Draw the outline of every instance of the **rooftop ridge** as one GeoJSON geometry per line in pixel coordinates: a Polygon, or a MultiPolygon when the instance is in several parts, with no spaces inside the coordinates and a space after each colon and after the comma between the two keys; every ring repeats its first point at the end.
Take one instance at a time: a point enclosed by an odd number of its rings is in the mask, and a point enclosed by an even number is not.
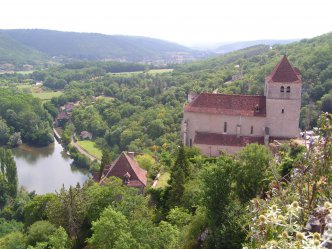
{"type": "Polygon", "coordinates": [[[263,95],[253,94],[234,94],[218,93],[211,93],[204,92],[197,94],[199,95],[203,94],[210,95],[218,95],[233,96],[245,96],[260,97],[263,95]]]}

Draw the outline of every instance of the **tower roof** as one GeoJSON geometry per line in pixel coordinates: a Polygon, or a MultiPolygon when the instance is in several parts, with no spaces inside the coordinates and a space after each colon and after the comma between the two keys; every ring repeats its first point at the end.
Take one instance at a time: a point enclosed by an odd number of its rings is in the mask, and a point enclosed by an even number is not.
{"type": "Polygon", "coordinates": [[[290,83],[292,82],[297,83],[301,82],[300,78],[298,77],[299,73],[299,70],[295,71],[294,69],[289,62],[286,56],[287,55],[284,55],[280,62],[277,65],[273,70],[269,76],[267,77],[269,81],[276,82],[287,83],[285,82],[290,83]]]}

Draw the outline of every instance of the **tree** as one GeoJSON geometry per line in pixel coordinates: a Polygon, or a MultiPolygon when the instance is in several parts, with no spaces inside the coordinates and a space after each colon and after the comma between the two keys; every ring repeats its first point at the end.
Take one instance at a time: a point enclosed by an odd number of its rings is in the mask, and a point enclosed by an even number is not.
{"type": "Polygon", "coordinates": [[[135,157],[135,159],[141,167],[145,169],[149,172],[151,172],[152,169],[156,162],[154,158],[151,156],[147,154],[142,154],[144,155],[139,155],[135,157]]]}
{"type": "Polygon", "coordinates": [[[27,239],[28,244],[33,246],[37,244],[37,242],[48,242],[49,240],[49,236],[55,232],[56,231],[56,227],[51,223],[47,221],[38,221],[34,223],[28,228],[28,232],[27,239]]]}
{"type": "Polygon", "coordinates": [[[10,134],[10,130],[6,122],[0,117],[0,145],[5,145],[7,142],[9,138],[10,134]]]}
{"type": "Polygon", "coordinates": [[[8,144],[11,147],[15,147],[21,144],[22,144],[21,133],[19,132],[15,132],[14,134],[9,137],[8,144]]]}
{"type": "Polygon", "coordinates": [[[32,200],[25,205],[24,210],[24,217],[25,225],[28,226],[39,220],[46,220],[47,218],[47,206],[50,202],[56,198],[56,195],[54,194],[49,193],[49,194],[40,195],[36,195],[32,200]]]}
{"type": "Polygon", "coordinates": [[[126,217],[122,214],[112,209],[112,207],[107,207],[103,212],[98,220],[92,223],[92,229],[93,233],[91,238],[87,242],[94,247],[100,249],[109,249],[118,248],[116,249],[125,248],[135,248],[135,241],[130,232],[128,221],[126,217]],[[122,247],[120,246],[123,242],[122,247]]]}
{"type": "Polygon", "coordinates": [[[234,159],[228,156],[223,156],[218,158],[216,164],[211,164],[205,168],[202,174],[203,188],[203,203],[206,208],[206,212],[209,224],[209,234],[207,242],[206,241],[207,248],[223,248],[227,249],[238,248],[242,248],[241,244],[245,236],[241,229],[241,219],[240,219],[243,208],[235,199],[233,185],[237,165],[234,159]]]}
{"type": "Polygon", "coordinates": [[[161,119],[158,119],[151,121],[148,127],[148,133],[151,138],[155,139],[159,137],[164,133],[165,129],[165,127],[162,120],[161,119]]]}
{"type": "Polygon", "coordinates": [[[186,181],[186,180],[190,175],[190,166],[188,161],[186,157],[185,151],[183,145],[179,145],[178,152],[176,160],[172,168],[170,179],[168,183],[169,183],[169,197],[168,204],[171,208],[172,207],[179,205],[181,202],[182,197],[185,189],[184,185],[186,181]]]}
{"type": "Polygon", "coordinates": [[[64,145],[67,146],[70,144],[72,137],[74,134],[75,130],[75,126],[72,124],[67,124],[63,133],[61,139],[64,145]]]}
{"type": "Polygon", "coordinates": [[[69,249],[71,248],[70,245],[71,244],[67,234],[64,228],[60,226],[50,237],[49,235],[49,243],[52,249],[69,249]]]}
{"type": "Polygon", "coordinates": [[[84,221],[86,213],[86,199],[84,193],[84,189],[79,186],[75,187],[71,187],[67,190],[63,187],[57,195],[56,198],[50,200],[47,206],[47,214],[49,221],[56,225],[61,226],[66,230],[69,235],[71,239],[76,240],[80,243],[82,225],[84,221]]]}
{"type": "MultiPolygon", "coordinates": [[[[10,197],[15,198],[17,194],[17,189],[18,185],[17,178],[17,173],[16,164],[10,150],[2,148],[0,148],[0,165],[1,169],[0,176],[0,192],[5,194],[5,196],[9,196],[10,197]]],[[[4,205],[3,200],[2,202],[1,200],[0,207],[4,205]]]]}
{"type": "Polygon", "coordinates": [[[325,112],[332,113],[332,94],[327,94],[323,96],[322,101],[322,111],[325,112]]]}
{"type": "Polygon", "coordinates": [[[110,151],[106,148],[104,148],[102,152],[102,156],[101,161],[99,173],[99,182],[102,176],[103,172],[103,171],[105,167],[105,166],[110,165],[112,161],[112,157],[110,151]]]}
{"type": "Polygon", "coordinates": [[[267,148],[263,145],[253,144],[248,144],[240,153],[238,159],[236,180],[237,188],[236,186],[238,196],[243,203],[248,201],[253,198],[258,194],[265,190],[268,185],[269,181],[269,177],[273,175],[272,168],[272,157],[270,153],[267,148]]]}
{"type": "Polygon", "coordinates": [[[174,207],[176,208],[171,209],[168,214],[167,216],[167,220],[173,225],[175,225],[179,228],[181,228],[186,225],[190,222],[191,216],[184,208],[174,207]]]}
{"type": "Polygon", "coordinates": [[[23,227],[24,227],[23,223],[12,220],[8,221],[2,218],[0,218],[0,238],[5,236],[7,234],[12,233],[10,232],[21,231],[19,232],[23,231],[23,227]]]}
{"type": "Polygon", "coordinates": [[[8,234],[0,239],[0,248],[5,249],[26,249],[25,237],[24,234],[18,231],[16,231],[8,234]]]}
{"type": "Polygon", "coordinates": [[[127,189],[128,188],[124,188],[122,181],[118,178],[112,177],[106,181],[104,185],[100,186],[99,184],[94,184],[86,190],[87,206],[87,218],[89,222],[97,220],[102,212],[105,208],[111,205],[118,204],[119,201],[122,200],[122,196],[124,196],[127,189]]]}

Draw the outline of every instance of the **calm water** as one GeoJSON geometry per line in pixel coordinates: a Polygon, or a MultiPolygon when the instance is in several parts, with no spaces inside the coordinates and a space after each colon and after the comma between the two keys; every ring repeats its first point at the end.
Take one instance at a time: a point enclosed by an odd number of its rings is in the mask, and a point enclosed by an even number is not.
{"type": "Polygon", "coordinates": [[[39,148],[22,145],[18,148],[13,149],[13,152],[17,167],[19,185],[25,187],[29,192],[34,190],[39,194],[50,193],[60,189],[64,184],[66,188],[71,185],[75,186],[78,182],[81,184],[87,180],[89,175],[86,170],[79,169],[70,165],[72,161],[63,151],[62,147],[56,140],[54,143],[46,147],[39,148]]]}

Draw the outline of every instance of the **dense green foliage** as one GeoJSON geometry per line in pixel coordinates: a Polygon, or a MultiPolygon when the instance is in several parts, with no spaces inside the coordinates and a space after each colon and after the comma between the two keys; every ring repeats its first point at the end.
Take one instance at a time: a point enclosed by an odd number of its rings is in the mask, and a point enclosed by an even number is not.
{"type": "Polygon", "coordinates": [[[0,147],[0,208],[4,207],[4,206],[10,198],[15,198],[17,194],[18,183],[17,180],[17,173],[16,164],[10,150],[6,149],[0,147]]]}
{"type": "Polygon", "coordinates": [[[169,53],[180,52],[192,52],[192,50],[183,46],[173,43],[161,40],[151,38],[130,36],[111,35],[107,35],[92,33],[84,33],[66,32],[47,30],[29,29],[31,30],[3,30],[1,31],[18,43],[25,45],[25,46],[44,53],[50,56],[63,57],[78,59],[88,59],[92,60],[103,59],[125,59],[131,61],[144,60],[142,59],[152,58],[169,57],[169,53]]]}
{"type": "Polygon", "coordinates": [[[0,64],[4,64],[8,63],[16,65],[12,69],[12,70],[16,69],[17,70],[23,69],[23,64],[30,64],[34,65],[39,64],[45,61],[46,56],[42,53],[38,51],[28,47],[17,41],[6,34],[0,30],[0,64]]]}
{"type": "Polygon", "coordinates": [[[17,90],[1,88],[0,95],[0,145],[5,145],[9,143],[9,145],[15,145],[19,143],[20,139],[16,137],[21,136],[23,141],[34,145],[42,146],[47,145],[53,141],[53,137],[51,127],[51,118],[47,111],[43,107],[40,101],[28,94],[23,93],[17,90]]]}

